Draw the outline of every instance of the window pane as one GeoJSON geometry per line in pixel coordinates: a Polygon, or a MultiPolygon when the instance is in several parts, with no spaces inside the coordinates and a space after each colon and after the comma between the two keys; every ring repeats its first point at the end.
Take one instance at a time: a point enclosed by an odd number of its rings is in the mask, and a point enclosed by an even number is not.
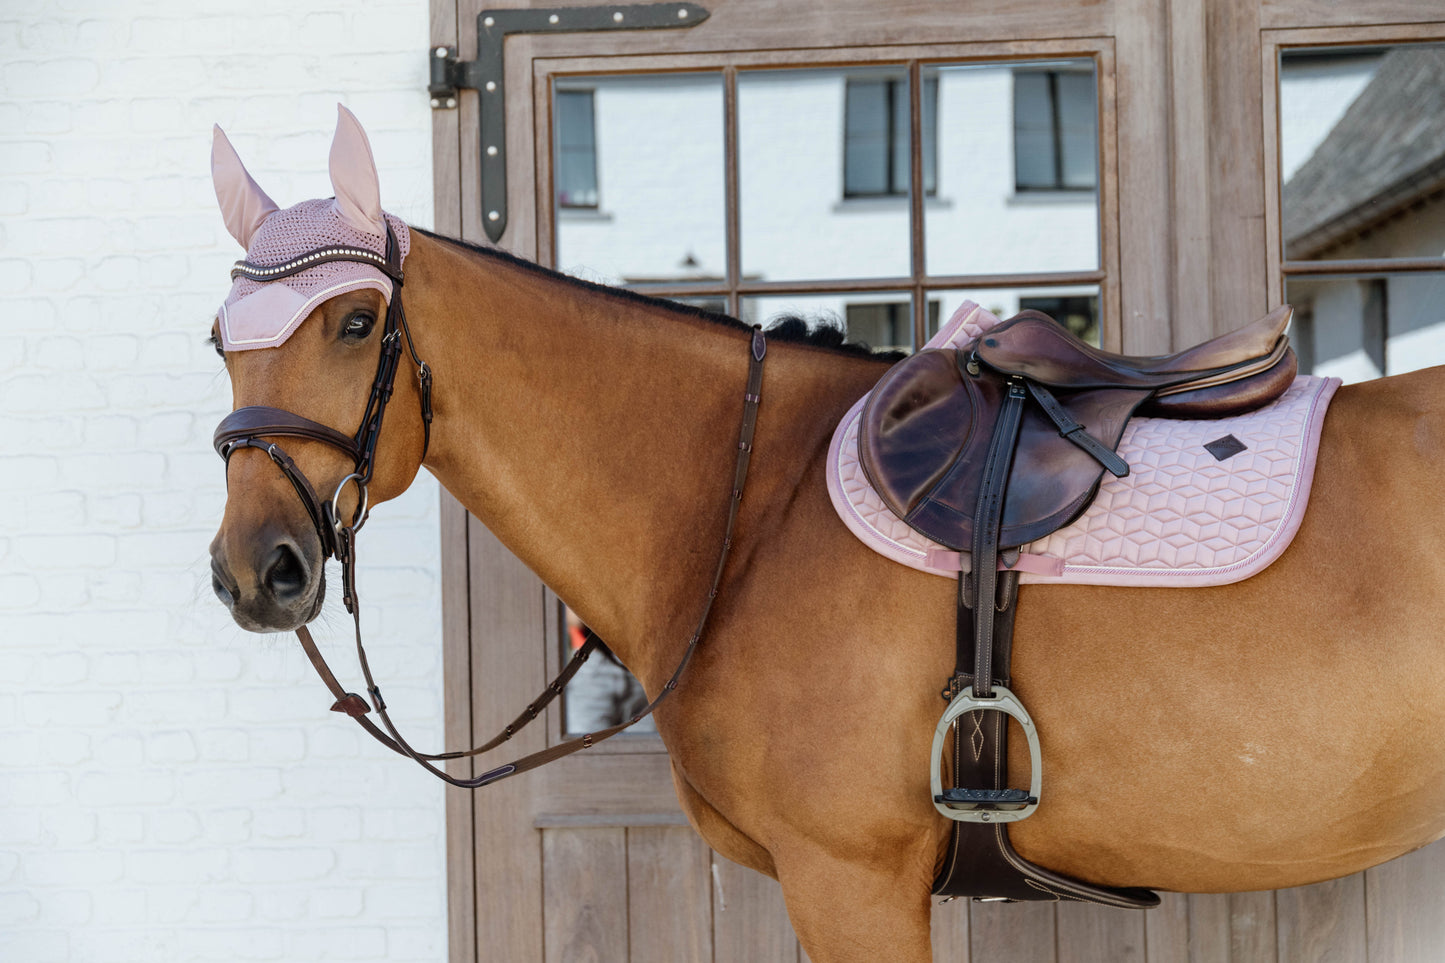
{"type": "Polygon", "coordinates": [[[909,131],[911,120],[909,84],[905,81],[889,82],[891,97],[890,132],[890,147],[892,156],[890,189],[892,193],[907,196],[909,189],[911,171],[909,131]]]}
{"type": "Polygon", "coordinates": [[[1397,46],[1288,50],[1280,56],[1280,146],[1283,243],[1287,260],[1445,256],[1445,73],[1445,44],[1418,44],[1397,46]]]}
{"type": "MultiPolygon", "coordinates": [[[[887,115],[899,95],[890,92],[891,83],[902,90],[902,102],[907,105],[907,76],[900,68],[742,71],[737,78],[741,255],[743,275],[748,280],[838,279],[906,275],[910,272],[909,214],[906,165],[901,175],[904,194],[889,194],[886,187],[896,181],[887,171],[890,161],[887,115]]],[[[906,112],[899,122],[906,139],[908,119],[906,112]]]]}
{"type": "Polygon", "coordinates": [[[1014,74],[1014,150],[1017,188],[1051,189],[1058,186],[1056,178],[1057,148],[1054,138],[1054,97],[1050,74],[1043,72],[1019,71],[1014,74]]]}
{"type": "Polygon", "coordinates": [[[1445,273],[1401,273],[1375,276],[1290,278],[1286,286],[1286,300],[1296,309],[1289,336],[1301,362],[1301,372],[1341,377],[1349,383],[1445,363],[1445,273]]]}
{"type": "Polygon", "coordinates": [[[593,113],[593,91],[557,91],[557,162],[556,179],[557,203],[563,207],[596,207],[598,202],[596,172],[595,131],[593,113]]]}
{"type": "MultiPolygon", "coordinates": [[[[613,657],[609,650],[595,651],[580,668],[562,692],[563,730],[569,737],[594,732],[626,721],[644,709],[649,701],[639,681],[613,657]]],[[[563,626],[560,664],[565,665],[585,640],[586,627],[571,609],[562,604],[563,626]]],[[[615,738],[626,738],[630,736],[656,734],[655,718],[648,716],[615,738]]]]}
{"type": "Polygon", "coordinates": [[[1059,120],[1062,188],[1092,190],[1097,185],[1097,133],[1094,77],[1092,73],[1072,72],[1055,73],[1059,120]]]}
{"type": "Polygon", "coordinates": [[[1098,117],[1093,60],[1080,59],[1047,63],[1004,63],[931,66],[924,68],[925,92],[929,82],[937,83],[937,190],[925,203],[926,270],[931,275],[993,274],[1094,269],[1099,266],[1099,212],[1096,163],[1098,117]],[[1055,144],[1063,143],[1064,153],[1056,156],[1055,144]],[[1054,137],[1056,108],[1060,139],[1054,137]]]}
{"type": "Polygon", "coordinates": [[[723,84],[719,74],[655,74],[649,75],[558,79],[555,89],[556,264],[560,270],[603,283],[619,284],[679,280],[721,280],[726,273],[723,84]],[[571,207],[561,194],[578,183],[586,127],[594,129],[595,170],[590,209],[571,207]],[[586,99],[591,101],[592,124],[587,123],[586,99]]]}
{"type": "Polygon", "coordinates": [[[931,317],[928,331],[930,338],[938,331],[939,323],[948,321],[964,300],[972,301],[1005,321],[1026,308],[1043,311],[1090,344],[1099,345],[1099,290],[1097,286],[1082,285],[1066,287],[1034,288],[993,288],[930,292],[930,298],[938,299],[940,309],[937,322],[931,317]]]}
{"type": "Polygon", "coordinates": [[[890,292],[867,292],[809,295],[767,296],[745,298],[742,302],[742,320],[748,323],[762,323],[767,326],[789,316],[803,319],[811,329],[826,326],[842,331],[846,340],[862,342],[875,349],[912,350],[911,297],[906,291],[890,292]]]}
{"type": "Polygon", "coordinates": [[[888,137],[889,85],[883,80],[854,80],[847,82],[844,139],[845,194],[882,194],[888,190],[888,137]]]}

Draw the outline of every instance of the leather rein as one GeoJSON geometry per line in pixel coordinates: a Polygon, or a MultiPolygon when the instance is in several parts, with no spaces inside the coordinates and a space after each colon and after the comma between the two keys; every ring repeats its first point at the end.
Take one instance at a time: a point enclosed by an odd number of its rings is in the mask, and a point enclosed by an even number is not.
{"type": "Polygon", "coordinates": [[[565,741],[470,778],[454,777],[434,763],[477,756],[500,746],[541,714],[603,641],[591,630],[561,672],[512,722],[490,740],[471,749],[427,754],[414,749],[396,729],[372,674],[362,641],[355,571],[355,538],[369,516],[367,485],[371,479],[385,410],[393,392],[403,341],[417,370],[424,436],[423,461],[430,441],[432,372],[417,354],[402,306],[403,273],[399,246],[388,224],[385,258],[367,249],[325,246],[281,264],[266,266],[237,261],[230,275],[262,282],[281,279],[328,261],[355,261],[377,267],[394,282],[387,310],[378,368],[359,428],[353,437],[285,410],[267,406],[247,406],[234,411],[217,426],[212,444],[228,466],[231,455],[245,446],[265,451],[291,483],[311,519],[320,540],[324,560],[333,557],[342,565],[343,603],[353,619],[357,655],[369,699],[346,691],[331,671],[305,624],[295,630],[304,652],[335,700],[331,710],[348,714],[382,745],[411,759],[442,780],[459,788],[479,788],[597,744],[649,716],[676,687],[700,642],[722,580],[750,462],[760,396],[766,341],[760,325],[754,325],[750,347],[750,362],[728,518],[716,570],[699,619],[677,667],[657,697],[628,721],[565,741]],[[278,436],[298,437],[333,445],[353,459],[353,470],[341,480],[330,499],[322,502],[311,482],[279,444],[268,439],[278,436]],[[340,518],[337,503],[348,483],[356,484],[358,502],[349,522],[340,518]],[[382,726],[366,718],[373,709],[382,726]]]}

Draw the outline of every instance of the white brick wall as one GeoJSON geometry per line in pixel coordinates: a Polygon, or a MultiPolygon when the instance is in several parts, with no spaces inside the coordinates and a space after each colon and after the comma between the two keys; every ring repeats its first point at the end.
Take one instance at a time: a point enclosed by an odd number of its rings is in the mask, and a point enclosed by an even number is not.
{"type": "MultiPolygon", "coordinates": [[[[381,171],[384,206],[415,224],[431,223],[426,0],[219,2],[215,0],[0,0],[0,962],[74,961],[445,960],[443,815],[441,785],[367,741],[329,703],[292,639],[241,633],[210,594],[206,550],[224,503],[222,465],[208,447],[212,427],[230,407],[228,383],[204,338],[238,250],[219,220],[209,177],[210,124],[221,122],[258,180],[282,205],[331,192],[324,172],[337,101],[346,103],[368,128],[381,171]]],[[[361,584],[375,667],[394,709],[427,745],[438,742],[441,720],[436,488],[429,479],[376,513],[361,539],[361,584]]],[[[341,666],[350,666],[345,613],[332,608],[317,627],[341,666]]]]}

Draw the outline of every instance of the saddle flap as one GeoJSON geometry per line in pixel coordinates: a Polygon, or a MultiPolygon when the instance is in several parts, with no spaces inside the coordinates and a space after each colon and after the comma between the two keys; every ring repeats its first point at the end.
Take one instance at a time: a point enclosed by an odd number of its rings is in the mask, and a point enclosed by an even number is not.
{"type": "MultiPolygon", "coordinates": [[[[996,377],[970,375],[966,368],[968,349],[929,349],[897,363],[876,385],[864,408],[859,427],[860,462],[871,483],[892,512],[925,537],[957,551],[969,550],[984,461],[1002,400],[1002,381],[996,377]]],[[[1088,506],[1102,477],[1103,467],[1084,451],[1060,435],[1056,426],[1031,405],[1025,412],[1004,501],[1000,545],[1023,545],[1068,524],[1088,506]]],[[[1059,399],[1075,420],[1111,449],[1116,449],[1130,415],[1151,392],[1139,389],[1106,388],[1068,393],[1059,399]]]]}

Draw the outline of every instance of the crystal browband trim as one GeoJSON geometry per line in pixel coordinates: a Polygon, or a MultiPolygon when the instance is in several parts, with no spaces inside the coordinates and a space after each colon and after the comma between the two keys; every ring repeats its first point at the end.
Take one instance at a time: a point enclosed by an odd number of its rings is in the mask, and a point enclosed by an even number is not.
{"type": "Polygon", "coordinates": [[[293,275],[309,268],[333,261],[347,261],[373,264],[389,276],[395,277],[386,257],[369,250],[351,247],[328,247],[312,251],[280,264],[269,266],[257,265],[243,260],[235,263],[231,271],[232,280],[242,277],[257,281],[270,281],[293,275]]]}

